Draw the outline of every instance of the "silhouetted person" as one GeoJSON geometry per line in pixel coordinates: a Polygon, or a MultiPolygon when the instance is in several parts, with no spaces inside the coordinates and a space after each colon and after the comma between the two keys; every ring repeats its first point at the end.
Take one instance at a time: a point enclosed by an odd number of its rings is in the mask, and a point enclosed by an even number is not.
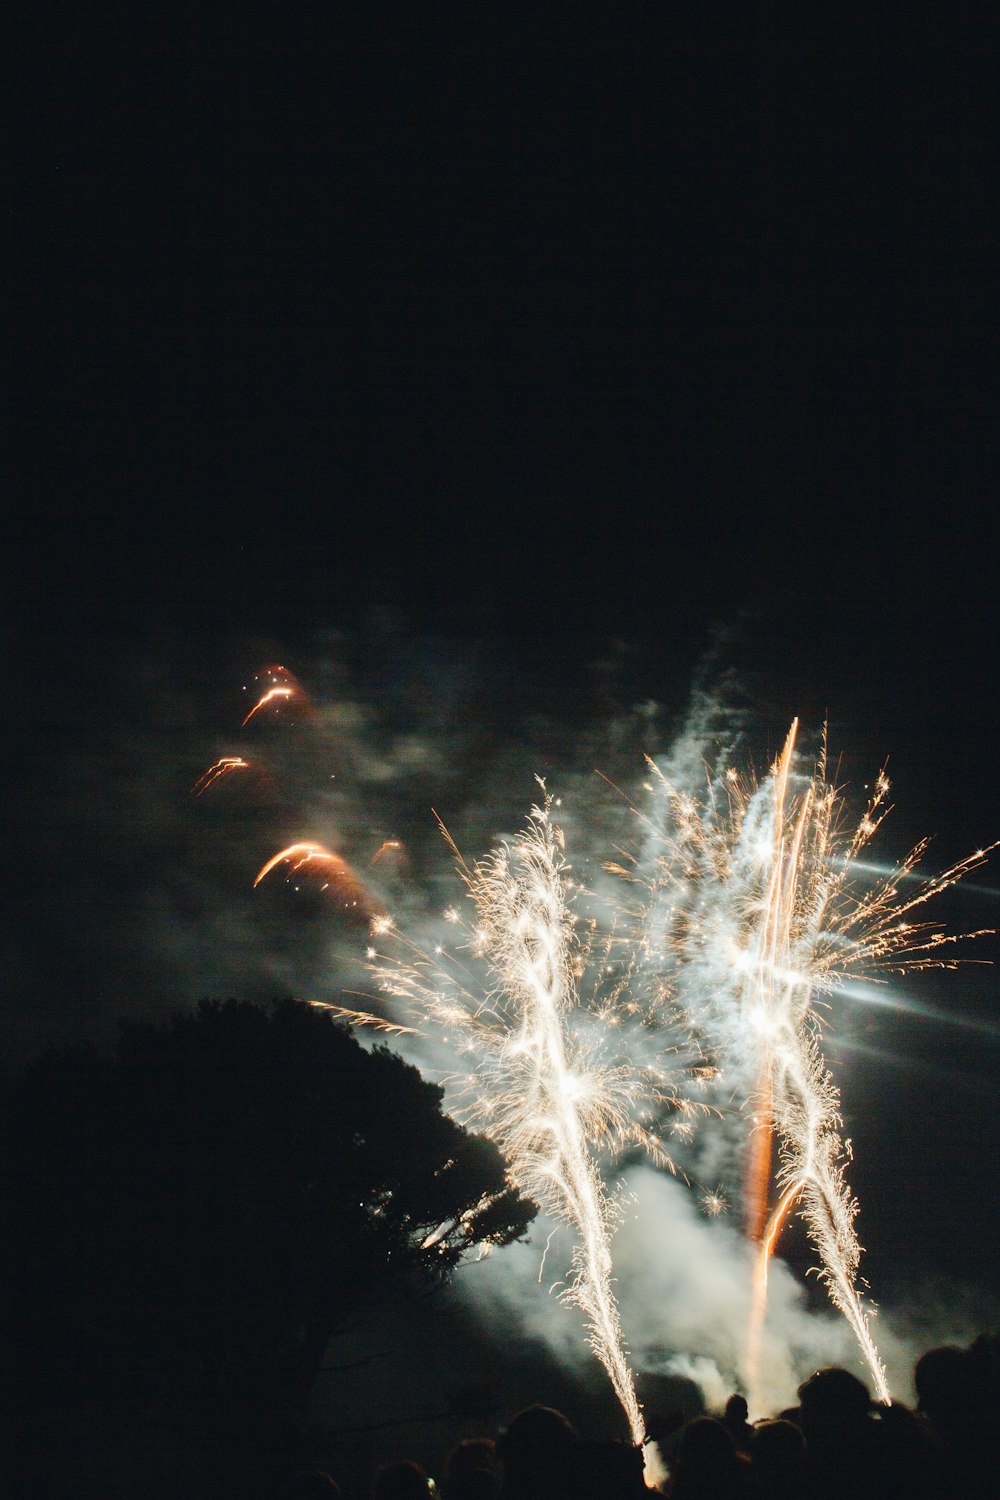
{"type": "Polygon", "coordinates": [[[500,1465],[494,1441],[489,1437],[463,1439],[455,1444],[445,1456],[441,1487],[443,1500],[497,1500],[500,1488],[500,1465]]]}
{"type": "Polygon", "coordinates": [[[555,1408],[536,1403],[517,1413],[497,1440],[496,1449],[501,1466],[500,1500],[553,1500],[571,1495],[570,1455],[578,1436],[570,1420],[555,1408]]]}
{"type": "Polygon", "coordinates": [[[567,1456],[570,1479],[570,1492],[574,1500],[646,1500],[648,1492],[645,1481],[645,1465],[642,1447],[617,1439],[595,1440],[578,1439],[572,1446],[567,1456]]]}
{"type": "Polygon", "coordinates": [[[322,1471],[312,1470],[294,1473],[286,1482],[281,1494],[281,1500],[342,1500],[342,1489],[332,1476],[322,1471]]]}
{"type": "Polygon", "coordinates": [[[422,1465],[413,1460],[399,1460],[382,1464],[376,1470],[372,1486],[372,1500],[429,1500],[430,1491],[428,1476],[422,1465]]]}
{"type": "Polygon", "coordinates": [[[845,1368],[829,1366],[817,1371],[798,1387],[799,1424],[805,1439],[805,1474],[807,1495],[817,1500],[885,1500],[888,1478],[881,1439],[870,1393],[865,1384],[845,1368]]]}
{"type": "Polygon", "coordinates": [[[745,1500],[749,1495],[750,1468],[748,1460],[738,1453],[732,1438],[722,1421],[712,1416],[699,1416],[687,1422],[682,1430],[667,1491],[672,1500],[745,1500]]]}
{"type": "Polygon", "coordinates": [[[880,1405],[877,1410],[883,1466],[893,1485],[895,1494],[912,1497],[912,1500],[939,1500],[940,1490],[935,1473],[935,1451],[928,1424],[921,1414],[901,1402],[893,1401],[887,1405],[880,1405]]]}
{"type": "Polygon", "coordinates": [[[727,1400],[722,1421],[730,1435],[738,1452],[748,1454],[754,1429],[748,1419],[748,1404],[746,1398],[735,1392],[727,1400]]]}
{"type": "Polygon", "coordinates": [[[803,1494],[805,1439],[799,1427],[792,1421],[779,1417],[758,1422],[753,1428],[749,1448],[751,1471],[751,1493],[755,1500],[800,1500],[803,1494]]]}
{"type": "Polygon", "coordinates": [[[932,1445],[938,1489],[968,1498],[995,1494],[1000,1481],[1000,1445],[997,1438],[996,1386],[985,1345],[978,1343],[969,1350],[956,1345],[939,1345],[925,1352],[915,1364],[914,1375],[918,1411],[926,1421],[932,1445]]]}
{"type": "Polygon", "coordinates": [[[951,1343],[929,1349],[918,1359],[914,1368],[914,1383],[917,1394],[918,1409],[925,1417],[935,1436],[943,1439],[962,1432],[981,1415],[978,1409],[980,1402],[976,1370],[968,1349],[951,1343]]]}

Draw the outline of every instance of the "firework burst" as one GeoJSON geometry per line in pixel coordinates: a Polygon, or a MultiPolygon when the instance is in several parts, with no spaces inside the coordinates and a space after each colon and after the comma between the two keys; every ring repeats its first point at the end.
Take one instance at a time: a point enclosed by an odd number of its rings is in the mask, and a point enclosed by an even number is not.
{"type": "Polygon", "coordinates": [[[743,1156],[747,1235],[758,1248],[747,1370],[751,1390],[756,1382],[758,1347],[765,1314],[768,1263],[785,1216],[796,1206],[819,1254],[821,1279],[858,1340],[881,1401],[889,1401],[885,1372],[875,1346],[858,1283],[860,1248],[854,1228],[857,1207],[844,1178],[851,1147],[841,1139],[839,1093],[821,1055],[822,1005],[850,976],[957,966],[949,946],[982,933],[947,934],[936,920],[913,920],[919,907],[982,864],[990,850],[980,850],[935,877],[911,880],[927,845],[923,841],[888,875],[874,884],[860,875],[858,858],[887,814],[888,779],[881,773],[860,823],[846,828],[843,797],[828,779],[825,743],[810,773],[796,770],[797,720],[762,786],[746,782],[734,771],[709,779],[699,799],[679,790],[650,762],[660,809],[650,822],[652,858],[630,872],[650,890],[636,939],[644,963],[663,976],[720,1062],[724,1088],[746,1102],[751,1134],[743,1156]]]}
{"type": "MultiPolygon", "coordinates": [[[[561,831],[552,819],[552,798],[530,811],[527,829],[471,868],[454,850],[477,920],[466,929],[455,909],[446,915],[464,933],[465,943],[427,953],[405,940],[388,921],[375,926],[385,952],[373,947],[368,959],[383,996],[470,1062],[446,1078],[449,1106],[457,1116],[496,1139],[509,1159],[516,1182],[550,1215],[574,1228],[573,1273],[563,1296],[583,1312],[590,1345],[608,1373],[637,1443],[644,1442],[644,1424],[629,1366],[613,1290],[611,1242],[620,1219],[621,1202],[605,1185],[598,1159],[633,1147],[669,1169],[674,1165],[659,1122],[672,1115],[686,1131],[707,1107],[679,1090],[679,1073],[696,1074],[660,1016],[643,1018],[629,994],[630,967],[617,972],[606,944],[594,963],[594,924],[581,921],[574,904],[582,889],[573,883],[561,831]],[[647,1024],[647,1063],[631,1061],[625,1036],[647,1024]],[[594,967],[598,972],[589,1001],[581,999],[581,985],[594,967]],[[623,1038],[620,1057],[608,1036],[623,1038]]],[[[359,1012],[343,1013],[357,1023],[359,1012]]]]}

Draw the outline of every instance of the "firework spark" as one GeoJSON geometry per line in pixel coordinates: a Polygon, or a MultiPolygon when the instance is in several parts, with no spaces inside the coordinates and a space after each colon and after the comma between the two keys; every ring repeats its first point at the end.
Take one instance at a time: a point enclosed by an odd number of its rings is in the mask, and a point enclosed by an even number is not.
{"type": "Polygon", "coordinates": [[[256,888],[274,870],[281,865],[288,865],[286,880],[303,871],[319,880],[322,892],[329,890],[340,906],[348,912],[367,922],[376,920],[385,913],[380,902],[358,877],[346,860],[320,843],[305,841],[291,844],[272,856],[259,871],[253,883],[256,888]]]}
{"type": "Polygon", "coordinates": [[[827,779],[825,744],[811,775],[796,775],[794,760],[798,727],[796,720],[763,786],[746,785],[734,771],[709,779],[705,796],[696,800],[675,788],[651,761],[664,816],[656,824],[656,856],[640,938],[646,961],[670,977],[695,1026],[717,1047],[728,1087],[749,1100],[751,1128],[745,1183],[747,1232],[758,1248],[747,1377],[752,1390],[766,1306],[768,1262],[786,1214],[796,1205],[821,1259],[821,1279],[858,1340],[881,1401],[889,1401],[885,1372],[875,1346],[857,1279],[860,1251],[854,1225],[858,1207],[843,1177],[851,1148],[840,1139],[839,1094],[822,1058],[817,997],[831,995],[852,975],[958,965],[942,948],[985,931],[950,935],[937,922],[909,920],[914,910],[982,864],[989,851],[984,849],[902,893],[926,847],[925,840],[890,875],[873,885],[860,882],[857,857],[886,817],[889,783],[882,773],[860,823],[849,833],[843,829],[844,798],[827,779]]]}
{"type": "Polygon", "coordinates": [[[272,665],[264,670],[261,676],[267,685],[256,702],[243,719],[241,726],[245,727],[259,712],[270,706],[278,708],[289,705],[293,701],[304,707],[308,706],[308,698],[299,682],[287,668],[279,665],[272,665]]]}
{"type": "Polygon", "coordinates": [[[205,771],[192,788],[192,795],[201,796],[212,784],[222,777],[238,770],[244,770],[249,768],[250,762],[239,756],[230,756],[221,758],[205,771]]]}
{"type": "MultiPolygon", "coordinates": [[[[581,979],[588,970],[592,930],[580,923],[572,903],[575,893],[559,827],[552,822],[549,798],[531,810],[526,831],[471,868],[454,852],[478,920],[467,941],[474,967],[443,946],[430,955],[409,942],[387,923],[381,933],[402,947],[403,958],[370,950],[369,960],[380,989],[472,1063],[468,1071],[446,1080],[455,1114],[499,1141],[519,1187],[576,1232],[572,1279],[562,1295],[583,1312],[590,1346],[608,1373],[637,1443],[644,1442],[644,1423],[625,1349],[613,1289],[611,1242],[619,1221],[620,1203],[605,1187],[596,1155],[639,1146],[661,1166],[674,1166],[657,1124],[670,1111],[688,1128],[706,1107],[678,1094],[676,1071],[691,1071],[681,1047],[668,1043],[664,1017],[642,1019],[628,992],[629,965],[608,984],[608,951],[597,966],[604,982],[588,1003],[581,1000],[581,979]],[[645,1048],[654,1058],[643,1066],[614,1052],[616,1024],[625,1032],[635,1024],[652,1026],[645,1048]],[[486,984],[476,985],[475,965],[486,965],[486,984]]],[[[446,914],[454,925],[462,925],[457,911],[446,914]]]]}
{"type": "Polygon", "coordinates": [[[370,867],[382,866],[392,873],[401,874],[408,866],[407,852],[404,843],[398,839],[393,838],[384,840],[369,862],[370,867]]]}
{"type": "MultiPolygon", "coordinates": [[[[532,809],[522,835],[470,869],[447,834],[476,917],[469,927],[451,910],[458,943],[425,951],[409,940],[344,859],[318,842],[291,843],[260,868],[254,886],[283,866],[288,881],[305,874],[370,929],[368,964],[393,1017],[321,1003],[346,1023],[445,1047],[447,1103],[456,1117],[498,1140],[520,1188],[574,1232],[572,1277],[562,1296],[583,1311],[589,1343],[610,1376],[637,1442],[643,1426],[613,1293],[611,1247],[622,1207],[601,1169],[626,1150],[642,1150],[658,1166],[677,1171],[665,1133],[685,1148],[706,1111],[740,1121],[739,1169],[726,1175],[725,1138],[714,1130],[707,1142],[714,1186],[700,1189],[700,1208],[709,1219],[728,1211],[741,1185],[747,1238],[754,1249],[753,1301],[745,1373],[752,1394],[766,1317],[769,1262],[788,1215],[799,1213],[819,1256],[821,1281],[854,1333],[882,1401],[890,1398],[858,1277],[861,1251],[854,1227],[858,1207],[845,1181],[851,1145],[843,1140],[839,1095],[819,1046],[829,1000],[853,979],[965,964],[952,945],[988,931],[949,934],[920,908],[985,862],[992,844],[929,879],[919,872],[927,840],[891,868],[863,856],[888,812],[888,779],[881,773],[860,822],[848,824],[841,794],[828,780],[825,743],[811,770],[798,769],[797,720],[762,784],[733,769],[708,774],[697,796],[681,788],[651,759],[649,842],[645,853],[604,867],[628,881],[627,896],[585,921],[550,799],[532,809]]],[[[308,700],[291,673],[275,665],[247,718],[308,700]]],[[[389,877],[402,874],[407,854],[399,840],[387,839],[369,862],[389,877]]],[[[225,756],[198,779],[195,796],[248,762],[225,756]]]]}

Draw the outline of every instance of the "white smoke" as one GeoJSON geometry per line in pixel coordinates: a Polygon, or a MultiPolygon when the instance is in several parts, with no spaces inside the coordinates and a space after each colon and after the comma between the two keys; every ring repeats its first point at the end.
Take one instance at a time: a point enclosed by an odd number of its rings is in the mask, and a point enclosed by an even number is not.
{"type": "MultiPolygon", "coordinates": [[[[558,803],[569,863],[598,906],[621,897],[603,864],[626,849],[642,859],[647,753],[677,784],[703,786],[706,768],[752,753],[752,734],[783,736],[788,723],[769,721],[761,731],[733,680],[716,660],[697,673],[687,712],[676,725],[655,703],[631,701],[623,689],[607,709],[610,676],[603,671],[601,712],[590,702],[574,716],[520,711],[519,686],[498,658],[415,641],[391,627],[363,638],[333,637],[290,660],[316,710],[310,723],[241,724],[247,701],[222,669],[187,681],[179,663],[142,664],[130,685],[118,749],[109,755],[104,723],[90,756],[73,743],[48,767],[50,820],[20,868],[35,868],[65,935],[76,932],[80,997],[72,1017],[43,1014],[29,983],[38,966],[27,946],[13,956],[25,978],[24,1010],[55,1029],[120,1014],[155,1016],[205,997],[273,998],[284,993],[360,1007],[376,996],[364,963],[366,936],[320,908],[291,915],[273,887],[253,891],[253,877],[265,860],[293,838],[319,839],[365,876],[408,937],[426,947],[454,938],[440,914],[464,898],[452,855],[437,826],[439,816],[465,857],[473,861],[521,830],[542,778],[558,803]],[[234,781],[194,800],[190,788],[216,757],[245,752],[267,764],[267,782],[251,793],[234,781]],[[401,839],[408,851],[405,871],[370,864],[386,839],[401,839]]],[[[710,1409],[743,1384],[751,1259],[736,1216],[705,1217],[696,1187],[646,1166],[631,1166],[622,1179],[624,1217],[613,1243],[615,1286],[625,1339],[637,1374],[680,1375],[695,1382],[710,1409]]],[[[601,1377],[574,1308],[558,1298],[572,1250],[568,1228],[537,1221],[529,1240],[462,1271],[455,1295],[503,1340],[540,1339],[582,1383],[601,1377]]],[[[777,1257],[771,1267],[762,1402],[775,1410],[794,1402],[797,1383],[820,1363],[841,1363],[864,1375],[849,1327],[777,1257]]],[[[873,1330],[895,1394],[909,1400],[914,1359],[934,1342],[968,1342],[995,1313],[977,1291],[915,1283],[879,1312],[873,1330]]],[[[737,1121],[700,1131],[686,1167],[704,1185],[729,1168],[737,1121]]],[[[454,1056],[441,1038],[399,1039],[398,1049],[438,1080],[454,1067],[454,1056]]],[[[248,680],[253,671],[288,654],[279,644],[242,645],[230,653],[248,680]]],[[[75,995],[68,963],[64,989],[75,995]]]]}

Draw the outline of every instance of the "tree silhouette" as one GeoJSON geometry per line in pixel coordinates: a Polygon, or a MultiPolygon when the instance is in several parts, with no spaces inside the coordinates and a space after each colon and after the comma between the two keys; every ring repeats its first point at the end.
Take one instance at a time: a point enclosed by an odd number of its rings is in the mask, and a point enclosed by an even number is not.
{"type": "Polygon", "coordinates": [[[6,1225],[0,1297],[4,1332],[23,1364],[54,1352],[93,1379],[102,1366],[157,1369],[192,1360],[208,1382],[257,1384],[302,1405],[330,1337],[347,1324],[357,1302],[390,1282],[424,1288],[440,1284],[476,1244],[500,1246],[522,1237],[537,1210],[509,1184],[504,1161],[494,1144],[459,1127],[441,1108],[442,1090],[384,1047],[366,1048],[324,1012],[292,1000],[267,1007],[228,1000],[175,1016],[163,1025],[124,1023],[112,1056],[81,1048],[49,1050],[8,1089],[0,1157],[6,1225]]]}

